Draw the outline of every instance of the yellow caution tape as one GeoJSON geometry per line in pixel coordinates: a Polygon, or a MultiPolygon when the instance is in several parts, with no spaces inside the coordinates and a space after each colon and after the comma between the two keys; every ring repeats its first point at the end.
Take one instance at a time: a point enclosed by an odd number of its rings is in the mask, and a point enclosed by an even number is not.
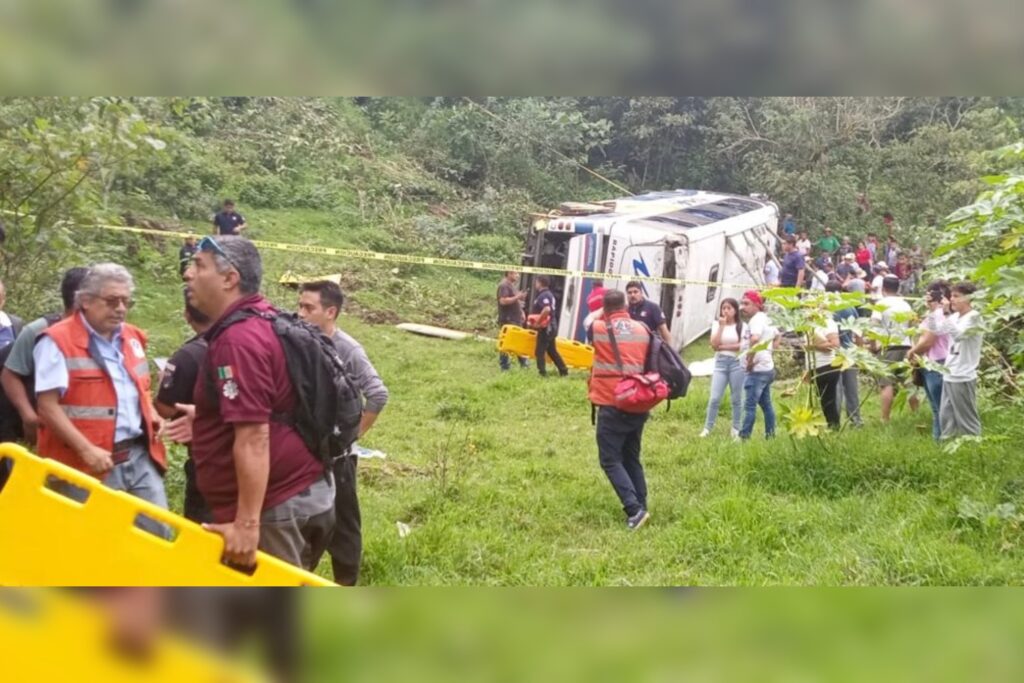
{"type": "MultiPolygon", "coordinates": [[[[462,269],[501,272],[511,271],[536,275],[543,274],[558,277],[578,277],[597,280],[611,279],[632,280],[668,285],[691,285],[744,290],[764,290],[777,288],[750,283],[719,282],[644,275],[625,275],[602,272],[564,269],[516,264],[507,264],[482,261],[390,253],[315,245],[308,245],[260,240],[249,240],[258,248],[289,252],[412,265],[428,265],[462,269]]],[[[91,224],[74,227],[117,231],[163,237],[201,237],[194,231],[182,232],[106,224],[91,224]]]]}
{"type": "MultiPolygon", "coordinates": [[[[692,285],[741,289],[765,289],[757,285],[749,283],[733,283],[692,280],[659,276],[625,275],[593,271],[573,270],[516,264],[506,264],[481,261],[380,252],[365,250],[267,241],[254,239],[250,242],[258,248],[289,252],[412,265],[423,265],[499,272],[514,271],[527,274],[542,274],[560,277],[579,277],[591,279],[624,279],[671,285],[692,285]]],[[[169,231],[135,227],[104,224],[94,224],[75,227],[99,229],[157,236],[182,238],[199,236],[194,232],[169,231]]]]}

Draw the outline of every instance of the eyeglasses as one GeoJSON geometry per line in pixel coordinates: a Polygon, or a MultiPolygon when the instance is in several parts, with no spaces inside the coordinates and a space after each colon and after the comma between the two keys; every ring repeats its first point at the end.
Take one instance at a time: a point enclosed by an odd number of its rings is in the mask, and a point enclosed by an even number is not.
{"type": "Polygon", "coordinates": [[[103,301],[108,308],[115,309],[120,305],[123,304],[126,309],[131,309],[135,303],[130,297],[110,296],[106,297],[95,297],[98,299],[103,301]]]}
{"type": "Polygon", "coordinates": [[[213,252],[223,258],[233,267],[238,271],[238,267],[218,243],[215,239],[209,236],[205,236],[198,242],[197,247],[199,251],[213,252]]]}

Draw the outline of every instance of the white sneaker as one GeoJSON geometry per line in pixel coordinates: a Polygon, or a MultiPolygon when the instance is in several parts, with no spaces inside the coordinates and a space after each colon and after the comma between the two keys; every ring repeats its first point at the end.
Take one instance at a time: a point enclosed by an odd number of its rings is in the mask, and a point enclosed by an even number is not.
{"type": "Polygon", "coordinates": [[[699,435],[699,438],[705,438],[709,436],[710,434],[709,430],[705,428],[706,429],[703,429],[699,435]]]}
{"type": "Polygon", "coordinates": [[[738,439],[739,437],[739,430],[732,428],[731,431],[731,435],[734,439],[738,439]]]}

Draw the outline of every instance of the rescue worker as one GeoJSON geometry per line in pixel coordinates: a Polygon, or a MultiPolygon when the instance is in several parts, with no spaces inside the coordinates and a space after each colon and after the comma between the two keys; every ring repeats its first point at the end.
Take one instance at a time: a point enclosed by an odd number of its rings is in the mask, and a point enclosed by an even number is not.
{"type": "Polygon", "coordinates": [[[164,508],[168,507],[162,477],[166,467],[165,448],[157,436],[159,424],[150,399],[151,384],[144,332],[124,321],[131,306],[134,284],[131,274],[122,266],[110,262],[91,267],[74,299],[77,313],[43,330],[33,352],[39,420],[38,453],[100,478],[110,488],[127,492],[164,508]]]}
{"type": "Polygon", "coordinates": [[[596,436],[600,464],[622,504],[628,530],[638,529],[648,521],[647,489],[643,467],[640,461],[641,440],[648,413],[627,413],[615,408],[614,391],[617,383],[625,376],[643,372],[650,339],[648,328],[642,323],[631,319],[623,292],[611,289],[604,294],[603,316],[594,321],[592,329],[593,334],[594,360],[589,381],[589,400],[597,409],[596,436]],[[609,327],[614,334],[622,365],[620,370],[610,339],[609,327]]]}
{"type": "Polygon", "coordinates": [[[546,376],[546,356],[550,356],[556,367],[560,376],[568,375],[568,370],[557,349],[556,338],[557,301],[550,289],[550,278],[544,275],[539,275],[535,281],[535,288],[536,294],[532,306],[531,325],[537,332],[535,352],[538,372],[542,376],[546,376]]]}

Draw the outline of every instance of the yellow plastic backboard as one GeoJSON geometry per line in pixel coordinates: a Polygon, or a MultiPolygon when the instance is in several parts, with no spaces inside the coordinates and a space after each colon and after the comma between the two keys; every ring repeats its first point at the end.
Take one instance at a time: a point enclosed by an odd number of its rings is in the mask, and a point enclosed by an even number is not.
{"type": "Polygon", "coordinates": [[[111,626],[107,615],[103,610],[84,599],[51,589],[0,589],[0,641],[3,645],[3,680],[14,682],[82,681],[101,683],[240,683],[257,683],[265,678],[169,636],[161,635],[156,638],[151,650],[144,659],[129,659],[111,647],[111,626]]]}
{"type": "Polygon", "coordinates": [[[10,479],[0,493],[0,585],[39,586],[329,586],[335,584],[264,553],[258,553],[256,570],[250,575],[224,565],[220,560],[223,550],[223,538],[180,516],[122,492],[111,490],[94,478],[55,461],[35,456],[16,444],[0,443],[0,457],[14,460],[10,479]],[[139,512],[175,530],[171,541],[134,526],[139,512]],[[84,503],[78,503],[46,485],[53,477],[90,492],[84,503]]]}
{"type": "MultiPolygon", "coordinates": [[[[512,325],[504,325],[499,333],[498,346],[499,351],[525,357],[534,358],[535,354],[537,331],[512,325]]],[[[586,370],[591,368],[593,360],[593,347],[577,341],[558,337],[556,341],[556,348],[568,367],[586,370]]],[[[546,359],[551,363],[549,354],[546,359]]]]}

